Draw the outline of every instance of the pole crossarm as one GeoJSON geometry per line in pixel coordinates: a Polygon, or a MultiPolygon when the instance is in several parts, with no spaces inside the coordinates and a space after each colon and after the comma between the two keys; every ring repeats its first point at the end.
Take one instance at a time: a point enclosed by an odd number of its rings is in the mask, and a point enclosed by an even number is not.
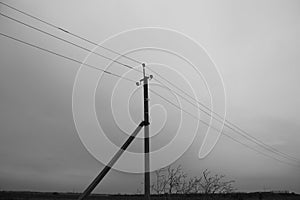
{"type": "Polygon", "coordinates": [[[110,170],[117,161],[121,156],[123,153],[135,138],[140,131],[147,123],[144,122],[146,121],[142,121],[122,146],[116,153],[110,161],[103,169],[99,174],[86,189],[79,197],[78,200],[82,200],[86,199],[94,189],[100,182],[110,170]]]}

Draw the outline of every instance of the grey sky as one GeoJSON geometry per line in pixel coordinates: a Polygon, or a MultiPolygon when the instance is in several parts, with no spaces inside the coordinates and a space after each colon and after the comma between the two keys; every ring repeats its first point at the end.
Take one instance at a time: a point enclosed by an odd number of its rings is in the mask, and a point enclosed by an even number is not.
{"type": "MultiPolygon", "coordinates": [[[[300,49],[300,2],[295,0],[267,1],[163,1],[39,1],[35,0],[18,1],[12,0],[7,3],[99,43],[112,35],[128,29],[153,26],[173,29],[188,35],[204,46],[217,65],[224,79],[227,98],[227,118],[266,143],[299,159],[300,125],[299,55],[300,49]]],[[[72,115],[72,89],[76,73],[79,65],[0,37],[0,134],[0,189],[9,190],[82,191],[103,166],[88,153],[80,141],[75,128],[72,115]]],[[[291,190],[300,193],[300,168],[284,164],[258,154],[222,136],[215,148],[207,158],[198,161],[198,151],[204,135],[198,135],[192,146],[177,163],[182,165],[192,176],[207,168],[217,173],[223,173],[236,181],[237,188],[243,191],[261,190],[265,188],[277,190],[291,190]]],[[[11,35],[82,60],[86,53],[17,24],[0,16],[1,32],[11,35]]],[[[136,192],[136,188],[141,188],[142,176],[112,171],[95,191],[106,193],[125,193],[136,192]]],[[[2,12],[61,36],[64,34],[25,17],[1,5],[2,12]]],[[[70,40],[91,48],[92,46],[75,39],[70,40]]]]}

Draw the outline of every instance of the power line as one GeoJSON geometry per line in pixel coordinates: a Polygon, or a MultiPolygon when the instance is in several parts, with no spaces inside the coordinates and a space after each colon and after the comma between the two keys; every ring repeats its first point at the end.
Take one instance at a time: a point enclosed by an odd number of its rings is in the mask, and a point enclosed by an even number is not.
{"type": "Polygon", "coordinates": [[[294,160],[294,161],[298,162],[300,161],[296,158],[288,154],[278,150],[275,148],[267,144],[260,140],[259,140],[247,132],[242,129],[238,126],[234,124],[233,124],[229,121],[225,120],[227,123],[233,126],[237,129],[239,130],[250,137],[266,146],[274,151],[275,151],[285,156],[289,157],[289,158],[294,160]]]}
{"type": "Polygon", "coordinates": [[[190,104],[199,110],[216,120],[220,123],[225,125],[228,128],[245,138],[249,140],[263,148],[276,154],[287,159],[291,160],[291,159],[297,162],[299,162],[300,161],[296,158],[278,150],[275,148],[271,146],[256,138],[236,125],[225,119],[223,122],[223,117],[219,114],[213,111],[208,107],[204,104],[198,100],[194,98],[185,91],[180,88],[164,77],[152,69],[148,68],[151,71],[174,87],[179,90],[191,99],[199,104],[203,107],[209,111],[204,110],[184,96],[167,86],[156,78],[153,79],[155,80],[183,99],[190,104]],[[210,114],[212,113],[219,117],[220,119],[216,118],[214,115],[210,114]]]}
{"type": "MultiPolygon", "coordinates": [[[[153,90],[149,89],[151,92],[158,96],[162,99],[176,108],[181,111],[187,114],[193,118],[204,124],[209,127],[213,129],[214,130],[219,132],[220,130],[213,126],[212,126],[208,123],[203,120],[202,120],[188,111],[184,109],[183,109],[168,99],[164,97],[158,93],[153,90]]],[[[300,167],[300,166],[296,165],[292,163],[287,162],[272,156],[256,149],[234,138],[227,133],[223,130],[222,129],[221,133],[230,139],[252,150],[267,157],[274,159],[282,163],[298,167],[300,167]]]]}
{"type": "Polygon", "coordinates": [[[258,153],[270,158],[275,159],[275,160],[280,162],[286,164],[296,167],[300,168],[300,166],[295,164],[284,161],[270,155],[256,149],[244,143],[239,141],[236,139],[232,137],[228,134],[224,132],[223,133],[224,135],[230,139],[250,149],[258,153]]]}
{"type": "MultiPolygon", "coordinates": [[[[290,160],[291,159],[295,161],[299,162],[297,159],[286,154],[277,150],[254,137],[248,134],[241,133],[237,130],[229,125],[225,123],[224,124],[227,128],[228,128],[232,130],[243,137],[249,140],[263,148],[276,154],[280,156],[290,160]],[[264,146],[265,145],[267,146],[264,146]]],[[[184,96],[177,92],[173,90],[157,79],[154,79],[164,86],[169,90],[177,95],[193,106],[206,114],[216,120],[220,123],[223,124],[223,122],[221,119],[222,119],[218,113],[220,119],[217,118],[213,115],[202,109],[188,99],[184,96]]],[[[227,121],[227,123],[231,123],[227,121]]],[[[225,119],[224,122],[226,122],[225,119]]],[[[233,124],[232,126],[234,126],[233,124]]],[[[242,129],[241,131],[243,131],[242,129]]],[[[153,70],[152,71],[153,73],[153,70]]]]}
{"type": "MultiPolygon", "coordinates": [[[[25,12],[7,4],[2,2],[0,3],[6,6],[27,16],[37,20],[43,23],[66,33],[75,37],[102,48],[114,53],[120,56],[128,59],[137,63],[142,64],[142,62],[122,54],[118,53],[118,52],[98,44],[92,41],[68,31],[65,29],[48,22],[25,12]]],[[[281,154],[283,157],[292,159],[298,161],[297,159],[268,145],[254,137],[253,136],[236,125],[225,119],[224,121],[226,122],[224,125],[249,140],[257,144],[265,149],[274,153],[277,155],[281,154]]],[[[219,114],[213,111],[201,102],[195,99],[183,90],[165,78],[155,71],[148,68],[151,71],[185,94],[187,96],[208,110],[208,112],[203,110],[183,96],[176,92],[176,94],[185,100],[209,116],[215,119],[220,122],[220,120],[215,117],[210,113],[212,113],[223,119],[219,114]]],[[[71,42],[39,29],[12,18],[6,15],[0,14],[3,16],[29,27],[41,32],[55,38],[85,50],[90,52],[92,51],[88,49],[71,42]]],[[[136,71],[140,71],[130,66],[102,55],[97,53],[95,54],[127,67],[136,71]]],[[[175,92],[168,87],[164,84],[163,84],[172,91],[175,92]]],[[[222,119],[220,123],[223,123],[222,119]]],[[[133,82],[133,80],[129,80],[133,82]]]]}
{"type": "Polygon", "coordinates": [[[17,41],[17,42],[25,44],[32,47],[49,53],[55,55],[59,57],[61,57],[74,62],[81,64],[93,69],[101,71],[104,73],[120,78],[128,81],[136,83],[135,82],[135,81],[117,74],[114,73],[97,67],[96,66],[84,63],[81,62],[75,59],[58,53],[44,48],[27,42],[5,34],[0,32],[0,35],[13,40],[17,41]]]}
{"type": "MultiPolygon", "coordinates": [[[[55,52],[38,46],[24,41],[11,36],[7,35],[3,33],[0,33],[0,35],[16,41],[27,45],[35,48],[49,53],[66,59],[72,61],[86,66],[93,69],[101,71],[107,74],[121,78],[131,82],[134,82],[135,84],[135,81],[125,77],[119,75],[108,71],[103,69],[98,68],[92,65],[86,64],[81,62],[77,60],[55,52]]],[[[195,116],[189,112],[181,108],[180,107],[161,95],[154,91],[150,89],[149,88],[150,91],[158,96],[178,109],[184,112],[204,124],[208,126],[217,131],[219,131],[218,129],[209,125],[209,124],[195,116]]],[[[248,148],[249,148],[266,156],[287,164],[291,164],[286,162],[285,162],[274,157],[257,150],[237,140],[233,138],[223,131],[223,134],[228,137],[248,148]]]]}
{"type": "Polygon", "coordinates": [[[29,17],[39,21],[47,25],[64,32],[72,36],[85,41],[89,43],[99,47],[116,54],[127,59],[139,64],[141,64],[143,63],[135,59],[128,56],[122,54],[118,52],[106,47],[102,45],[100,45],[88,39],[73,33],[52,23],[46,21],[38,17],[32,15],[26,12],[16,8],[12,6],[2,2],[0,2],[0,4],[1,4],[8,7],[12,9],[29,17]]]}
{"type": "Polygon", "coordinates": [[[136,69],[135,68],[131,66],[118,61],[108,57],[96,52],[92,51],[91,50],[84,47],[76,44],[67,40],[52,34],[43,30],[30,25],[26,23],[11,17],[2,13],[0,13],[0,15],[6,18],[23,25],[27,27],[35,30],[47,35],[64,42],[79,48],[84,50],[88,52],[90,52],[100,57],[104,58],[113,62],[119,64],[128,68],[136,71],[141,73],[141,71],[136,69]]]}

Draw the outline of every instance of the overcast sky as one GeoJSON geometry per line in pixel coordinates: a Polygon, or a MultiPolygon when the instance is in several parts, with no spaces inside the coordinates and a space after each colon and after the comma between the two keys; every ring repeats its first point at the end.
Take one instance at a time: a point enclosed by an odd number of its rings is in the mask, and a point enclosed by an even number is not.
{"type": "MultiPolygon", "coordinates": [[[[299,146],[300,142],[300,78],[300,2],[296,0],[242,1],[157,1],[76,1],[72,0],[60,1],[44,1],[32,0],[20,1],[13,0],[4,2],[48,21],[98,43],[117,33],[130,29],[142,27],[160,27],[175,30],[187,35],[202,45],[216,64],[223,78],[226,91],[226,104],[227,118],[267,144],[300,160],[299,146]]],[[[72,92],[76,74],[80,65],[15,42],[1,36],[0,41],[0,166],[0,189],[5,190],[72,191],[81,192],[103,166],[86,149],[78,136],[73,119],[72,108],[72,92]]],[[[290,190],[300,193],[300,168],[266,157],[222,136],[213,150],[205,159],[198,159],[199,147],[203,143],[204,133],[199,131],[193,144],[175,164],[182,164],[190,176],[196,175],[207,168],[216,173],[221,173],[236,181],[235,186],[241,191],[274,190],[290,190]]],[[[59,52],[82,61],[87,53],[11,21],[0,16],[1,32],[59,52]]],[[[112,170],[95,191],[101,193],[129,193],[136,192],[137,188],[142,188],[143,176],[112,170]]],[[[92,49],[93,46],[83,42],[17,13],[0,4],[1,12],[92,49]]],[[[127,45],[130,50],[130,40],[113,47],[118,50],[127,45]]],[[[96,98],[100,99],[108,88],[99,88],[96,98]]],[[[117,136],[111,136],[117,145],[123,141],[117,136]]],[[[96,105],[99,118],[103,104],[96,105]]],[[[142,111],[142,103],[133,113],[142,111]]],[[[143,53],[137,57],[143,60],[143,53]]],[[[146,61],[151,62],[147,56],[146,61]]]]}

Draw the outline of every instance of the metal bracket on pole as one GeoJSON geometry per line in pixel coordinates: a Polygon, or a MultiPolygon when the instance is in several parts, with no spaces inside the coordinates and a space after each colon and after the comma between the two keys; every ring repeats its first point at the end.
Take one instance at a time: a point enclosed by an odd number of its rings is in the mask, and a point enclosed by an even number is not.
{"type": "Polygon", "coordinates": [[[142,128],[144,126],[147,124],[145,121],[142,121],[138,126],[133,132],[130,136],[118,151],[113,157],[110,161],[93,181],[79,197],[78,200],[84,200],[87,196],[91,195],[90,194],[94,189],[100,182],[104,177],[110,170],[112,167],[117,161],[121,156],[126,149],[135,138],[136,136],[142,128]]]}

